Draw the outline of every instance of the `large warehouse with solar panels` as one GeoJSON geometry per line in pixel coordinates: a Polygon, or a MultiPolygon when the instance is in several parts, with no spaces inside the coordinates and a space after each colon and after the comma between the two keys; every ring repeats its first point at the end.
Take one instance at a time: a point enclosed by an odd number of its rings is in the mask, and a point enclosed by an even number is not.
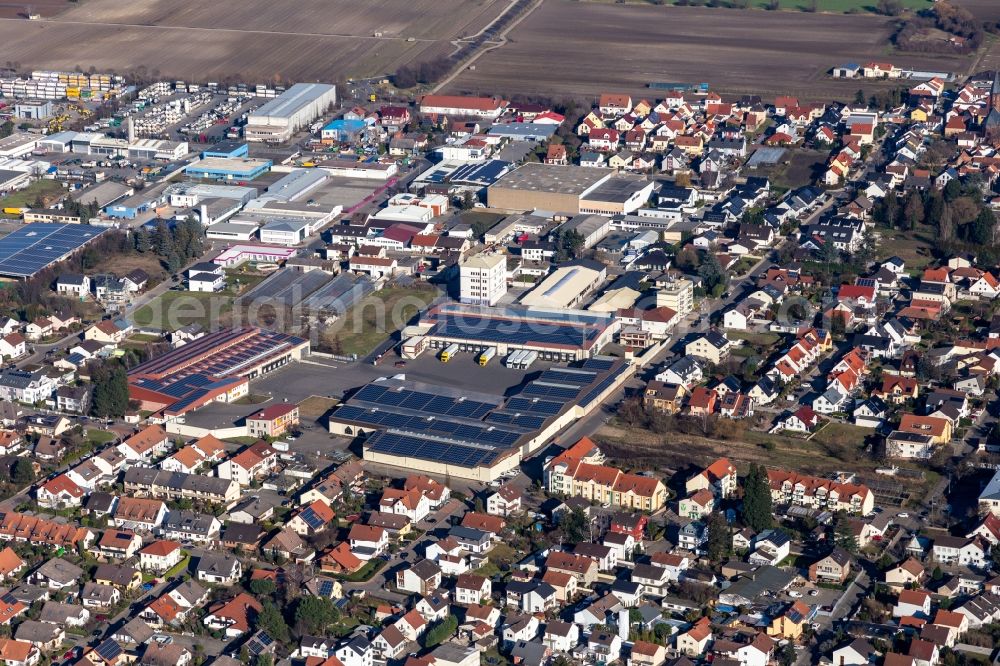
{"type": "Polygon", "coordinates": [[[404,336],[422,336],[430,350],[442,349],[451,344],[458,344],[461,351],[476,353],[490,347],[496,347],[499,357],[521,350],[537,352],[542,360],[564,362],[583,360],[597,355],[604,346],[612,341],[620,326],[620,321],[610,314],[578,310],[517,306],[491,307],[454,303],[445,303],[432,308],[422,316],[419,324],[406,328],[404,336]]]}
{"type": "Polygon", "coordinates": [[[33,223],[20,228],[0,239],[0,276],[8,278],[27,279],[53,264],[68,258],[104,233],[106,229],[77,224],[45,223],[33,223]]]}
{"type": "Polygon", "coordinates": [[[621,359],[600,356],[589,359],[575,367],[556,367],[546,370],[510,397],[481,393],[407,380],[403,377],[379,379],[366,385],[334,410],[329,419],[331,433],[352,437],[364,436],[363,457],[366,461],[457,478],[489,482],[516,468],[523,459],[537,452],[562,429],[591,412],[612,392],[621,387],[634,371],[634,365],[621,359]]]}

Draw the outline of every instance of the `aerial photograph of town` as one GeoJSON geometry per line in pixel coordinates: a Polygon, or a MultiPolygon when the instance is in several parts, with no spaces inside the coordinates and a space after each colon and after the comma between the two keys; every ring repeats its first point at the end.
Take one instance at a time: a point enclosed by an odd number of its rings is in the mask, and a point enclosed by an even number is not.
{"type": "Polygon", "coordinates": [[[1000,0],[24,0],[0,3],[0,666],[955,666],[1000,664],[1000,0]]]}

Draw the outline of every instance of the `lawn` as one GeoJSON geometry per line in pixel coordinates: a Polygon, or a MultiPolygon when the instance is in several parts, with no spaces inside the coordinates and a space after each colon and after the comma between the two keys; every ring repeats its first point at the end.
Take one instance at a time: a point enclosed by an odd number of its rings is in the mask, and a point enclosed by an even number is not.
{"type": "Polygon", "coordinates": [[[87,435],[87,440],[91,443],[98,446],[106,444],[114,440],[118,437],[115,433],[103,430],[88,430],[87,435]]]}
{"type": "Polygon", "coordinates": [[[324,415],[331,409],[339,403],[338,399],[321,396],[312,396],[300,402],[298,406],[301,418],[315,420],[320,418],[324,415]]]}
{"type": "Polygon", "coordinates": [[[928,226],[922,225],[915,230],[907,231],[895,229],[878,228],[876,232],[880,236],[879,249],[879,259],[885,259],[891,256],[897,256],[905,261],[907,273],[918,274],[933,261],[933,249],[936,245],[936,230],[928,226]]]}
{"type": "Polygon", "coordinates": [[[781,341],[781,335],[771,332],[764,332],[760,333],[737,331],[727,331],[730,338],[744,341],[750,345],[767,348],[772,347],[781,341]]]}
{"type": "Polygon", "coordinates": [[[185,555],[185,557],[173,567],[164,573],[162,579],[168,579],[187,571],[191,559],[191,555],[185,555]]]}
{"type": "Polygon", "coordinates": [[[227,290],[232,292],[237,295],[249,290],[264,280],[267,276],[263,274],[250,272],[246,271],[244,266],[240,268],[225,270],[227,290]]]}
{"type": "Polygon", "coordinates": [[[47,200],[47,205],[51,203],[66,191],[58,180],[41,179],[30,184],[27,188],[13,193],[0,199],[0,208],[9,207],[34,207],[39,195],[47,200]]]}
{"type": "Polygon", "coordinates": [[[375,558],[370,560],[356,572],[339,577],[343,580],[349,582],[365,582],[369,580],[380,570],[386,565],[385,561],[379,558],[375,558]]]}
{"type": "Polygon", "coordinates": [[[322,336],[326,348],[336,354],[366,356],[382,343],[409,323],[413,317],[441,294],[435,286],[417,282],[409,286],[391,286],[375,292],[365,299],[332,325],[323,331],[322,336]]]}
{"type": "Polygon", "coordinates": [[[138,309],[133,316],[135,325],[142,327],[154,326],[166,331],[173,331],[196,322],[208,330],[218,327],[223,319],[227,318],[232,311],[233,296],[211,293],[179,291],[171,290],[138,309]]]}

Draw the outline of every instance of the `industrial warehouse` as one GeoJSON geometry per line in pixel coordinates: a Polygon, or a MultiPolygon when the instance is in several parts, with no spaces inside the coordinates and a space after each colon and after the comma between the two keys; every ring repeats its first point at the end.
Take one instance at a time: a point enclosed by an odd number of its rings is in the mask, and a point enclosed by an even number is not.
{"type": "Polygon", "coordinates": [[[541,210],[573,215],[587,213],[607,215],[628,214],[638,210],[651,196],[656,182],[639,175],[620,174],[605,168],[528,163],[502,177],[487,188],[488,207],[511,211],[541,210]]]}
{"type": "Polygon", "coordinates": [[[276,98],[263,105],[249,116],[245,131],[245,140],[277,143],[288,140],[296,132],[323,114],[336,100],[336,89],[334,85],[314,83],[297,83],[276,98]]]}
{"type": "Polygon", "coordinates": [[[407,380],[403,377],[382,378],[364,386],[334,411],[329,420],[330,433],[354,437],[364,435],[363,456],[366,461],[456,478],[489,482],[517,468],[521,460],[535,453],[563,428],[588,414],[632,375],[635,367],[624,360],[600,356],[586,360],[577,367],[556,367],[548,369],[509,398],[407,380]]]}
{"type": "Polygon", "coordinates": [[[107,230],[83,225],[55,223],[33,223],[24,226],[0,239],[0,276],[11,278],[30,278],[44,269],[73,255],[107,230]]]}
{"type": "Polygon", "coordinates": [[[427,349],[435,350],[457,345],[457,351],[478,353],[493,348],[496,354],[503,356],[519,351],[533,352],[543,360],[562,362],[583,360],[596,356],[605,345],[612,341],[619,328],[619,321],[610,314],[568,309],[532,308],[520,306],[490,307],[451,303],[443,303],[429,310],[415,326],[408,327],[403,335],[411,336],[403,342],[402,355],[413,359],[427,349]]]}
{"type": "Polygon", "coordinates": [[[139,401],[141,410],[162,411],[164,418],[175,418],[214,401],[231,402],[247,394],[250,380],[268,373],[308,354],[310,346],[307,340],[284,334],[251,327],[223,330],[203,337],[134,368],[129,373],[129,399],[139,401]]]}

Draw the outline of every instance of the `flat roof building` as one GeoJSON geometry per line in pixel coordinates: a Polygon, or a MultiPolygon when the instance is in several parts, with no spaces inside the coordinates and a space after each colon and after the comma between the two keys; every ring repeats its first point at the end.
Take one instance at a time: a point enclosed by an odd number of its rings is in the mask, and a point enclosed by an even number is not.
{"type": "Polygon", "coordinates": [[[504,356],[515,351],[535,351],[542,360],[565,361],[583,360],[596,355],[617,333],[620,324],[612,315],[579,310],[524,306],[486,307],[446,302],[433,308],[423,315],[417,328],[426,339],[429,349],[442,349],[453,343],[458,344],[463,351],[477,352],[488,347],[496,347],[498,355],[504,356]]]}
{"type": "Polygon", "coordinates": [[[75,191],[69,196],[72,200],[85,205],[96,201],[98,208],[102,209],[123,198],[134,195],[134,189],[118,182],[108,180],[91,187],[86,188],[75,191]]]}
{"type": "Polygon", "coordinates": [[[191,177],[216,180],[228,180],[247,181],[252,180],[269,171],[272,165],[271,160],[246,158],[221,158],[209,157],[197,161],[185,168],[185,174],[191,177]]]}
{"type": "Polygon", "coordinates": [[[278,143],[289,140],[293,134],[319,117],[332,105],[336,102],[336,87],[330,84],[310,83],[297,83],[273,100],[268,102],[255,111],[249,114],[244,132],[245,140],[278,143]]]}
{"type": "Polygon", "coordinates": [[[468,258],[460,264],[460,301],[467,304],[494,306],[507,291],[506,274],[507,255],[497,253],[495,254],[482,254],[468,258]]]}
{"type": "Polygon", "coordinates": [[[642,176],[621,174],[610,177],[585,193],[581,198],[580,212],[593,213],[604,215],[628,214],[637,210],[650,200],[656,183],[642,176]]]}
{"type": "Polygon", "coordinates": [[[588,262],[575,262],[560,266],[520,299],[522,305],[530,307],[540,307],[560,309],[565,308],[575,308],[581,305],[584,299],[606,280],[606,269],[601,263],[588,262]]]}
{"type": "Polygon", "coordinates": [[[0,157],[6,158],[27,156],[35,149],[39,142],[42,136],[23,132],[16,132],[4,138],[0,139],[0,157]]]}
{"type": "Polygon", "coordinates": [[[383,378],[364,386],[334,411],[329,418],[330,430],[334,434],[368,437],[362,446],[365,461],[434,474],[480,481],[492,481],[508,471],[516,469],[521,460],[537,452],[562,429],[591,412],[612,392],[620,388],[634,372],[634,366],[624,360],[607,357],[593,357],[574,367],[551,367],[509,397],[399,379],[383,378]]]}
{"type": "Polygon", "coordinates": [[[589,213],[608,215],[633,212],[642,206],[652,195],[655,183],[642,176],[621,174],[603,168],[530,163],[506,174],[487,189],[488,207],[512,211],[543,210],[570,214],[589,213]]]}

